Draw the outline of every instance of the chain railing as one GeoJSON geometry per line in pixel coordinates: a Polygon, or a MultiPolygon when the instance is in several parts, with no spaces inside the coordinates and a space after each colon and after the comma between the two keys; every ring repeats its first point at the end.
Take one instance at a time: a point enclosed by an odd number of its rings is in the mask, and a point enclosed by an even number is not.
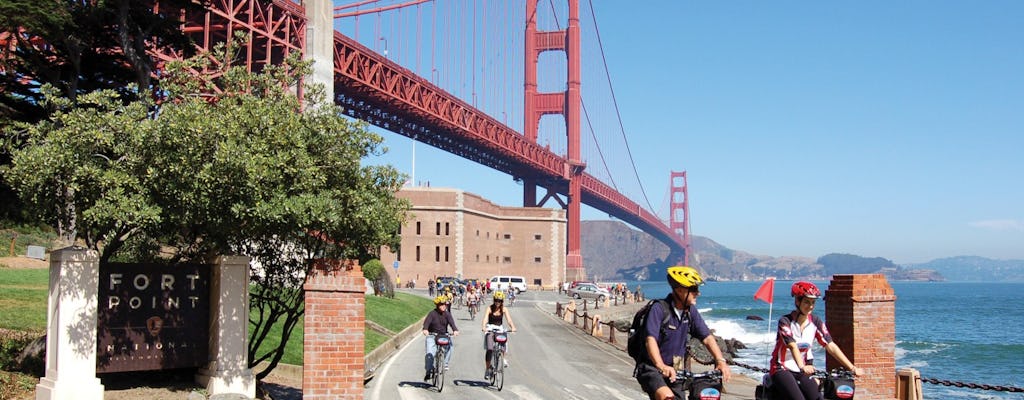
{"type": "Polygon", "coordinates": [[[986,390],[1019,393],[1024,393],[1024,388],[1011,386],[995,385],[969,383],[947,380],[941,380],[933,378],[929,378],[921,377],[922,382],[930,383],[936,385],[953,386],[961,388],[966,388],[986,390]]]}
{"type": "MultiPolygon", "coordinates": [[[[952,386],[963,388],[1019,393],[1024,393],[1024,388],[1010,386],[967,383],[957,381],[943,380],[922,377],[919,379],[923,382],[939,385],[952,386]]],[[[758,372],[767,373],[768,369],[729,360],[728,364],[737,366],[758,372]]],[[[712,363],[694,358],[699,364],[709,365],[712,363]]]]}

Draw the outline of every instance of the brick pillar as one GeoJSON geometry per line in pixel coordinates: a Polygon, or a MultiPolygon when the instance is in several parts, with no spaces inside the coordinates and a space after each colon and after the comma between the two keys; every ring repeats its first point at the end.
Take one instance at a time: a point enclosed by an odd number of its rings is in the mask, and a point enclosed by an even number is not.
{"type": "Polygon", "coordinates": [[[304,338],[303,399],[363,399],[364,359],[365,285],[360,266],[354,261],[340,262],[318,262],[304,284],[305,295],[304,338]]]}
{"type": "MultiPolygon", "coordinates": [[[[858,378],[856,384],[856,399],[894,399],[896,384],[895,357],[895,293],[882,274],[860,274],[858,275],[834,275],[825,294],[825,316],[827,325],[835,342],[856,366],[864,369],[866,375],[858,378]]],[[[827,356],[826,366],[830,369],[842,366],[830,356],[827,356]]]]}

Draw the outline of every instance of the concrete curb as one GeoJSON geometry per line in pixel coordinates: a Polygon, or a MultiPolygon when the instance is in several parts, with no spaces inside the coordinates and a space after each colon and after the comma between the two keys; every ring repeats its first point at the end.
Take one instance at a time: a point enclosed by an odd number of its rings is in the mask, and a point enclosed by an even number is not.
{"type": "Polygon", "coordinates": [[[368,380],[372,378],[376,371],[395,351],[408,342],[422,331],[422,327],[426,316],[415,323],[407,327],[397,334],[389,339],[365,356],[364,367],[365,368],[364,379],[368,380]]]}

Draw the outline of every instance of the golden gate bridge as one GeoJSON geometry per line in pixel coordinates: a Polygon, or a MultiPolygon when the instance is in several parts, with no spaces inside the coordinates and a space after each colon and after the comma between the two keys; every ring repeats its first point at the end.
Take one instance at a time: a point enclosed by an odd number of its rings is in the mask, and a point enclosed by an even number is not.
{"type": "MultiPolygon", "coordinates": [[[[583,203],[630,224],[668,245],[671,253],[667,261],[685,262],[691,257],[686,172],[670,172],[668,219],[661,219],[650,205],[632,160],[607,67],[593,5],[575,0],[508,2],[478,2],[471,0],[366,0],[336,5],[328,0],[283,1],[247,0],[215,0],[206,2],[203,12],[181,13],[182,28],[200,50],[208,50],[240,33],[248,37],[240,61],[253,69],[281,61],[294,52],[315,61],[312,80],[323,83],[345,114],[507,174],[523,185],[523,206],[534,207],[554,202],[567,211],[566,277],[585,277],[580,245],[580,210],[583,203]],[[643,198],[644,205],[630,198],[643,198]]],[[[183,57],[181,50],[156,49],[153,54],[164,61],[183,57]]]]}

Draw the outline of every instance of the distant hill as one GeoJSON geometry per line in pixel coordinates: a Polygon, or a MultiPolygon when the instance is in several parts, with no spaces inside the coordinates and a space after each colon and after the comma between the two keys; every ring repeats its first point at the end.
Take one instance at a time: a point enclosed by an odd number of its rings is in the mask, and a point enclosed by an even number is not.
{"type": "Polygon", "coordinates": [[[914,268],[935,270],[951,281],[1024,281],[1024,260],[996,260],[975,256],[958,256],[933,260],[926,263],[909,265],[914,268]]]}
{"type": "MultiPolygon", "coordinates": [[[[945,274],[928,265],[898,266],[891,261],[880,257],[870,258],[847,254],[831,254],[822,256],[817,259],[800,256],[775,257],[756,255],[728,248],[708,238],[692,235],[692,242],[698,267],[709,277],[721,280],[759,280],[767,276],[788,280],[800,279],[823,280],[836,273],[883,273],[891,280],[924,280],[929,281],[944,280],[945,274]]],[[[581,227],[584,264],[592,278],[604,280],[618,279],[631,280],[643,280],[663,275],[672,260],[665,260],[669,255],[668,247],[646,234],[634,229],[619,221],[582,221],[581,227]]],[[[1017,275],[1024,274],[1022,266],[1017,275]]]]}

